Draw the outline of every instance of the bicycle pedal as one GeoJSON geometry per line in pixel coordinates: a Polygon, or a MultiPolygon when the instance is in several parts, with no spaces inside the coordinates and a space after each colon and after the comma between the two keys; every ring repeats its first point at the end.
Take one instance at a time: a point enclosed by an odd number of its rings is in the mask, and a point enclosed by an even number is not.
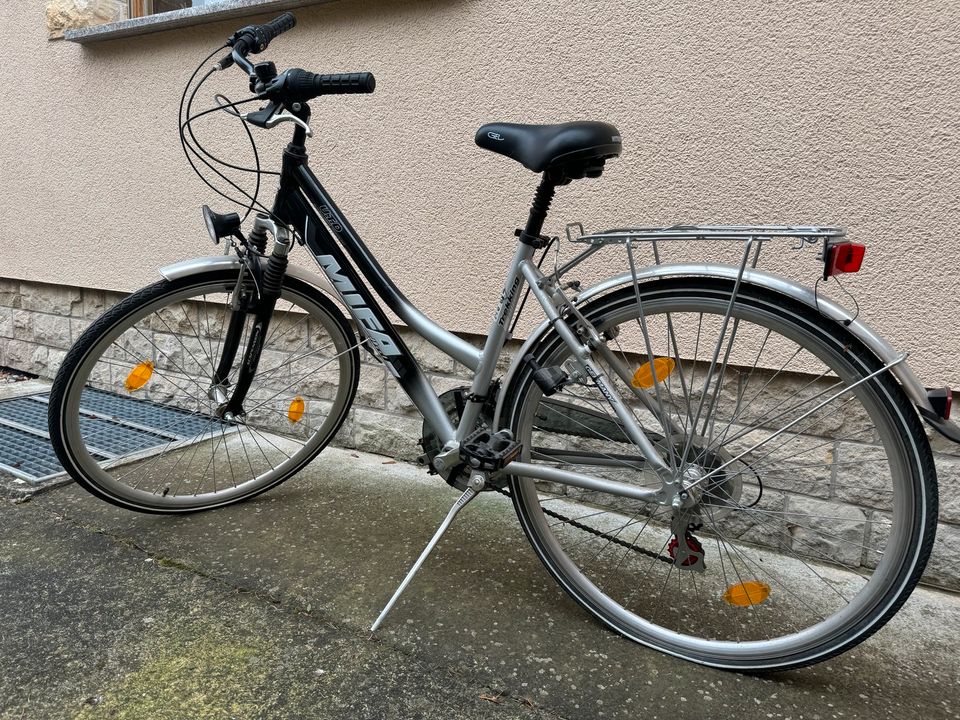
{"type": "Polygon", "coordinates": [[[481,428],[468,436],[460,446],[460,458],[472,468],[489,472],[500,470],[519,456],[522,445],[514,440],[509,431],[503,430],[493,433],[481,428]]]}

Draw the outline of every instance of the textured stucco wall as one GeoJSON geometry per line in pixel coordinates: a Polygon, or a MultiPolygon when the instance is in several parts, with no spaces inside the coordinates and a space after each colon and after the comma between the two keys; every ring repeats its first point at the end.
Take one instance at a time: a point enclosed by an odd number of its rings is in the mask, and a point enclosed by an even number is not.
{"type": "MultiPolygon", "coordinates": [[[[913,351],[912,363],[926,382],[959,382],[960,329],[955,321],[960,215],[956,184],[960,146],[960,3],[950,0],[908,2],[590,2],[530,1],[340,2],[300,9],[298,29],[276,42],[269,55],[281,68],[294,65],[318,71],[373,70],[378,77],[378,94],[315,103],[315,168],[357,227],[411,298],[443,323],[464,331],[484,332],[513,243],[512,229],[522,221],[536,179],[517,164],[473,146],[475,127],[490,120],[545,122],[592,117],[614,122],[624,135],[625,153],[600,180],[582,181],[561,190],[548,229],[559,233],[565,221],[582,220],[592,229],[611,225],[686,222],[821,222],[842,224],[870,246],[865,271],[848,282],[866,318],[898,345],[913,351]]],[[[197,210],[202,201],[226,210],[188,171],[175,135],[178,92],[193,66],[238,23],[215,24],[90,45],[46,41],[42,2],[0,4],[0,26],[9,29],[0,56],[11,84],[0,143],[0,217],[7,232],[1,276],[127,290],[152,280],[158,265],[211,251],[197,210]]],[[[812,284],[816,270],[812,251],[799,256],[784,245],[770,267],[812,284]]],[[[288,133],[261,136],[263,152],[272,159],[288,133]]],[[[245,88],[237,72],[215,86],[238,98],[245,88]]],[[[623,263],[611,256],[607,269],[620,270],[623,263]]],[[[204,133],[230,126],[218,119],[204,133]]]]}

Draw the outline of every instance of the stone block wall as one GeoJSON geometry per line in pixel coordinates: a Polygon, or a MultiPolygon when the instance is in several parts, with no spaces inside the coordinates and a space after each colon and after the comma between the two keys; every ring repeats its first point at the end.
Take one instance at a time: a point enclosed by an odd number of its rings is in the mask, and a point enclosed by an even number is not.
{"type": "MultiPolygon", "coordinates": [[[[0,278],[0,364],[51,379],[69,347],[92,321],[124,296],[100,290],[43,284],[0,278]]],[[[809,443],[812,452],[829,453],[836,463],[864,468],[862,487],[855,498],[826,478],[804,477],[802,470],[784,474],[772,470],[765,478],[765,503],[772,502],[785,518],[791,512],[814,512],[831,518],[830,534],[847,543],[819,550],[837,555],[838,561],[869,566],[877,562],[868,551],[856,552],[857,538],[869,539],[888,524],[883,492],[869,492],[869,467],[874,451],[870,445],[840,441],[837,428],[822,426],[819,434],[798,441],[809,443]]],[[[381,366],[363,352],[360,382],[354,407],[335,441],[342,446],[387,455],[401,460],[414,461],[422,452],[417,443],[421,435],[422,421],[409,399],[381,366]]],[[[960,592],[960,569],[953,559],[952,549],[960,540],[960,447],[938,436],[931,435],[940,483],[940,520],[934,553],[924,579],[929,584],[960,592]]],[[[435,390],[440,393],[470,383],[468,370],[414,334],[403,329],[402,335],[424,368],[435,390]]],[[[802,529],[745,523],[739,528],[727,525],[741,540],[768,545],[789,542],[801,545],[811,542],[802,529]]],[[[519,343],[511,342],[500,361],[497,373],[504,374],[519,343]]],[[[584,491],[568,488],[564,491],[571,496],[582,495],[584,491]]],[[[467,338],[479,346],[483,338],[467,338]]],[[[741,441],[750,443],[749,433],[741,441]]]]}
{"type": "Polygon", "coordinates": [[[127,18],[127,3],[122,0],[46,0],[46,21],[50,39],[62,38],[65,31],[99,25],[127,18]]]}

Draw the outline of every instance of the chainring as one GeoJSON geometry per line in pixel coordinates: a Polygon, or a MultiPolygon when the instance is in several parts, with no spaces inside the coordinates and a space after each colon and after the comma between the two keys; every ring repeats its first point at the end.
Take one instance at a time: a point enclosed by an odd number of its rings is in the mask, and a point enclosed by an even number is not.
{"type": "MultiPolygon", "coordinates": [[[[455,428],[459,425],[463,410],[470,387],[462,386],[447,391],[439,395],[440,404],[455,428]]],[[[424,451],[421,461],[430,467],[430,473],[437,473],[433,466],[433,460],[442,450],[443,444],[434,430],[425,419],[423,423],[420,443],[424,451]]],[[[484,429],[491,429],[500,385],[498,380],[491,385],[490,391],[482,407],[476,424],[473,430],[484,429]]],[[[450,485],[460,490],[465,490],[469,479],[469,472],[463,463],[450,469],[438,473],[450,485]]]]}

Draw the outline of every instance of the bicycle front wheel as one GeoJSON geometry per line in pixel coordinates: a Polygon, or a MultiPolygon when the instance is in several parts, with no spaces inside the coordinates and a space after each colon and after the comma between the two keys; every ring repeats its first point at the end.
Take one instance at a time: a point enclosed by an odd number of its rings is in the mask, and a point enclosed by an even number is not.
{"type": "Polygon", "coordinates": [[[99,497],[125,508],[144,512],[181,513],[209,509],[248,499],[290,478],[318,454],[342,425],[353,399],[358,382],[359,356],[355,334],[334,304],[314,287],[286,276],[266,334],[257,370],[238,416],[223,416],[223,400],[233,389],[254,317],[232,307],[238,271],[211,271],[172,281],[163,280],[138,291],[112,308],[87,329],[67,355],[51,390],[49,415],[51,441],[64,468],[82,486],[99,497]],[[239,345],[225,382],[213,381],[234,318],[239,345]]]}
{"type": "MultiPolygon", "coordinates": [[[[583,309],[608,350],[594,355],[664,459],[682,477],[703,479],[690,488],[697,506],[679,519],[676,507],[513,477],[510,485],[520,522],[547,569],[573,598],[614,630],[638,642],[698,663],[734,669],[784,669],[818,662],[852,647],[878,629],[897,611],[919,579],[932,546],[937,508],[935,472],[927,437],[902,390],[883,367],[846,329],[793,300],[756,288],[743,286],[731,306],[731,282],[693,278],[647,283],[638,288],[653,357],[647,356],[634,287],[600,298],[583,309]],[[626,383],[613,369],[616,364],[631,371],[626,383]]],[[[546,398],[525,369],[505,392],[505,424],[522,444],[525,461],[652,488],[661,484],[594,383],[587,379],[546,398]]],[[[532,352],[541,366],[561,366],[571,354],[557,334],[550,335],[532,352]]]]}

